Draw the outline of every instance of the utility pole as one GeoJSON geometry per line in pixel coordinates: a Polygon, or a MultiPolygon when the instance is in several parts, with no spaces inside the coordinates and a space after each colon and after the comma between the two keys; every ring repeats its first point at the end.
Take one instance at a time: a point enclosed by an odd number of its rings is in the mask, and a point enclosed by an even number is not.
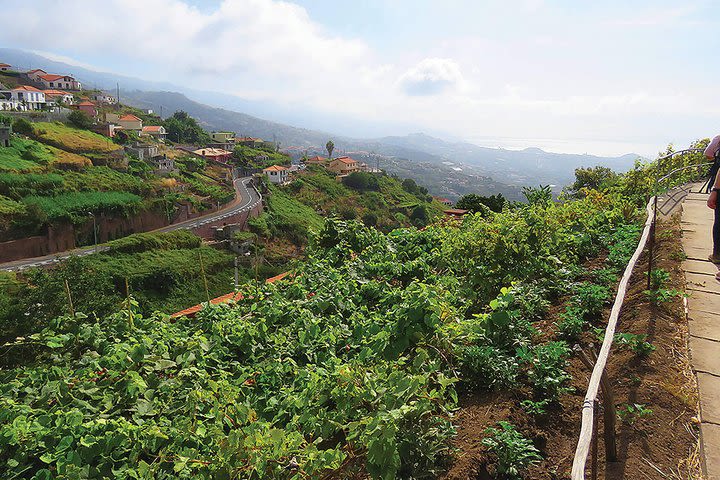
{"type": "Polygon", "coordinates": [[[116,85],[116,92],[117,102],[119,105],[120,101],[120,96],[119,81],[116,85]]]}

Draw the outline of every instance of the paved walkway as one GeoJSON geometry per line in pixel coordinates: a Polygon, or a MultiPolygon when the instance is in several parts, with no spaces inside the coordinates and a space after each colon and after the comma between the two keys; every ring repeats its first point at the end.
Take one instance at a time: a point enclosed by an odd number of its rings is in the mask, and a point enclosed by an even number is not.
{"type": "Polygon", "coordinates": [[[708,480],[720,480],[720,282],[714,278],[719,268],[708,261],[707,257],[712,251],[711,231],[713,220],[713,212],[706,207],[707,194],[689,193],[683,202],[682,223],[682,244],[687,258],[682,265],[686,279],[686,288],[688,293],[689,341],[692,366],[697,376],[700,397],[701,431],[701,446],[704,452],[703,466],[708,480]]]}

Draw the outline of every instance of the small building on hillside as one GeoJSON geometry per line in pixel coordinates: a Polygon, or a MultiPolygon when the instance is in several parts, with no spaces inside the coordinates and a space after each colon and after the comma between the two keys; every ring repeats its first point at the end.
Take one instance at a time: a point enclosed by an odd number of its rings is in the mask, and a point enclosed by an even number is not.
{"type": "Polygon", "coordinates": [[[207,159],[212,160],[223,163],[230,161],[232,157],[232,152],[223,149],[207,147],[208,148],[201,148],[192,152],[195,154],[201,156],[207,159]]]}
{"type": "Polygon", "coordinates": [[[213,132],[209,135],[211,135],[213,142],[220,143],[234,143],[235,139],[235,132],[213,132]]]}
{"type": "Polygon", "coordinates": [[[433,196],[432,198],[442,204],[448,206],[452,206],[453,204],[453,202],[452,201],[448,199],[443,197],[433,196]]]}
{"type": "Polygon", "coordinates": [[[142,120],[136,116],[131,114],[126,114],[117,118],[116,124],[120,126],[125,130],[141,131],[143,127],[142,120]]]}
{"type": "Polygon", "coordinates": [[[0,125],[0,147],[8,147],[10,146],[10,142],[11,126],[0,125]]]}
{"type": "Polygon", "coordinates": [[[55,89],[76,90],[81,90],[83,85],[73,77],[68,75],[45,74],[43,75],[38,75],[38,81],[43,84],[44,88],[49,89],[57,88],[55,89]]]}
{"type": "Polygon", "coordinates": [[[307,165],[319,165],[324,166],[328,163],[328,158],[320,156],[314,156],[309,158],[308,158],[303,162],[307,165]]]}
{"type": "Polygon", "coordinates": [[[347,175],[354,172],[359,171],[359,165],[357,161],[349,157],[339,157],[330,161],[327,168],[334,173],[341,175],[347,175]]]}
{"type": "Polygon", "coordinates": [[[177,170],[175,167],[173,158],[168,158],[165,154],[153,156],[148,160],[150,164],[154,167],[154,173],[160,175],[171,173],[177,170]]]}
{"type": "Polygon", "coordinates": [[[66,104],[67,105],[73,103],[74,99],[73,94],[65,91],[53,89],[43,90],[46,99],[46,103],[66,104]]]}
{"type": "Polygon", "coordinates": [[[468,210],[458,209],[446,209],[445,211],[444,209],[444,214],[449,217],[454,218],[460,219],[464,217],[468,212],[468,210]]]}
{"type": "Polygon", "coordinates": [[[159,155],[159,151],[158,146],[153,144],[137,142],[133,144],[125,147],[126,153],[132,156],[141,160],[149,160],[159,155]]]}
{"type": "Polygon", "coordinates": [[[26,71],[26,76],[31,80],[35,82],[40,82],[40,76],[45,75],[48,73],[41,69],[35,69],[27,72],[26,71]]]}
{"type": "Polygon", "coordinates": [[[121,129],[123,128],[115,124],[106,122],[95,126],[91,129],[95,132],[105,136],[111,138],[115,137],[117,131],[123,130],[121,129]]]}
{"type": "Polygon", "coordinates": [[[111,105],[117,103],[117,99],[113,96],[109,94],[103,92],[99,92],[91,95],[90,94],[90,98],[94,101],[101,104],[111,105]]]}
{"type": "Polygon", "coordinates": [[[281,185],[287,183],[289,178],[289,173],[288,168],[276,165],[263,169],[263,173],[267,176],[268,180],[272,183],[281,185]]]}
{"type": "Polygon", "coordinates": [[[92,101],[84,100],[76,105],[77,109],[82,112],[93,118],[97,116],[98,112],[96,106],[92,101]]]}
{"type": "Polygon", "coordinates": [[[158,140],[163,141],[167,138],[167,133],[164,126],[143,126],[140,135],[143,136],[149,136],[157,139],[158,140]]]}
{"type": "Polygon", "coordinates": [[[4,63],[0,63],[0,71],[10,71],[12,68],[12,66],[8,64],[4,63]]]}
{"type": "Polygon", "coordinates": [[[235,143],[238,145],[254,148],[262,147],[264,143],[263,139],[250,137],[240,137],[235,139],[235,143]]]}

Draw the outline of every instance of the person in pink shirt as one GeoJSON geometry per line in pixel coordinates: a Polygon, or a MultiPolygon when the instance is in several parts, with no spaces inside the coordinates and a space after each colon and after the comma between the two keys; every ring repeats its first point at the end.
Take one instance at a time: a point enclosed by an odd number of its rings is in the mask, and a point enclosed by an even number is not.
{"type": "MultiPolygon", "coordinates": [[[[720,264],[720,208],[718,208],[718,190],[720,190],[720,174],[716,174],[714,179],[711,179],[712,187],[707,203],[708,207],[714,210],[714,221],[712,233],[713,237],[713,252],[708,258],[712,263],[720,264]]],[[[705,149],[704,154],[707,158],[716,162],[720,162],[720,135],[716,135],[705,149]]],[[[720,281],[720,271],[716,277],[720,281]]]]}

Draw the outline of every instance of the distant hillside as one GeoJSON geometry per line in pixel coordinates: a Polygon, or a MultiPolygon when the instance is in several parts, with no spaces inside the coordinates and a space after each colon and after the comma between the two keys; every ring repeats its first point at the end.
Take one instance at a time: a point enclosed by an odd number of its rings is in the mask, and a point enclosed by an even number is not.
{"type": "Polygon", "coordinates": [[[377,139],[377,145],[393,145],[399,148],[419,151],[439,157],[446,165],[457,164],[461,167],[474,167],[484,174],[497,178],[502,178],[503,182],[513,185],[525,185],[552,184],[560,187],[573,181],[575,168],[602,165],[623,173],[631,168],[640,156],[632,153],[616,157],[606,157],[589,155],[569,154],[546,152],[538,148],[528,148],[520,151],[483,147],[464,142],[452,143],[420,133],[404,136],[386,137],[377,139]]]}
{"type": "Polygon", "coordinates": [[[619,157],[605,157],[549,153],[536,148],[517,151],[482,147],[464,142],[448,142],[423,134],[364,139],[338,135],[339,131],[384,131],[382,117],[358,130],[359,121],[339,114],[330,114],[278,104],[271,101],[255,101],[228,94],[196,90],[166,82],[153,82],[127,76],[95,71],[51,60],[36,54],[19,50],[0,48],[0,60],[25,68],[43,68],[62,73],[72,73],[89,86],[113,90],[119,82],[123,102],[141,108],[154,110],[166,117],[178,110],[187,111],[209,130],[232,130],[241,135],[255,136],[279,142],[284,146],[320,149],[332,137],[338,151],[365,151],[387,157],[380,167],[391,173],[412,178],[428,187],[431,193],[455,199],[464,193],[475,192],[484,194],[501,193],[511,199],[521,199],[520,186],[550,184],[558,191],[573,180],[575,167],[602,165],[621,171],[630,168],[638,155],[630,154],[619,157]],[[286,122],[310,126],[331,125],[335,133],[289,126],[286,122]],[[270,121],[258,117],[276,119],[270,121]]]}

